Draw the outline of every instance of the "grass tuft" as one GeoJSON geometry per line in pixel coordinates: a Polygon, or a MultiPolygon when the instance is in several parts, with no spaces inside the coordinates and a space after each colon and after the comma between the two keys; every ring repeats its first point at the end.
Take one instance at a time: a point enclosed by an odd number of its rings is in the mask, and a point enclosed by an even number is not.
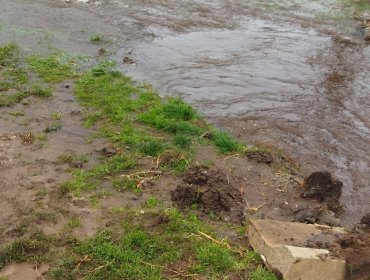
{"type": "Polygon", "coordinates": [[[0,65],[6,67],[11,66],[18,61],[19,49],[16,44],[12,43],[2,46],[0,46],[0,65]]]}
{"type": "Polygon", "coordinates": [[[63,61],[61,57],[57,55],[53,55],[48,57],[41,57],[37,55],[33,55],[28,57],[27,57],[26,61],[32,70],[36,71],[41,77],[45,81],[51,83],[55,83],[60,82],[69,78],[76,77],[72,67],[72,63],[70,62],[63,61]]]}

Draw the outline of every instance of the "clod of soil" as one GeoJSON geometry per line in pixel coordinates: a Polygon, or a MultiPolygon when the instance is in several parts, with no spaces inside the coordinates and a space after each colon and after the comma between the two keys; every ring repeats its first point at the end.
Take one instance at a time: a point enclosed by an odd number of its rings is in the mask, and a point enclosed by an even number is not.
{"type": "Polygon", "coordinates": [[[346,258],[347,263],[348,263],[350,279],[357,279],[366,280],[370,279],[370,231],[366,232],[359,232],[351,233],[337,240],[338,247],[336,253],[346,258]]]}
{"type": "Polygon", "coordinates": [[[247,157],[252,160],[254,160],[258,162],[258,163],[262,163],[269,164],[273,163],[273,158],[271,154],[272,153],[262,152],[251,152],[253,153],[248,153],[247,157]]]}
{"type": "Polygon", "coordinates": [[[178,206],[183,207],[189,206],[195,204],[199,206],[201,210],[207,213],[213,212],[219,214],[226,219],[229,219],[236,222],[240,222],[243,218],[244,214],[244,201],[239,191],[229,183],[227,175],[221,170],[217,169],[211,170],[204,167],[195,166],[195,167],[190,168],[184,176],[183,182],[171,193],[171,198],[178,206]]]}
{"type": "Polygon", "coordinates": [[[370,228],[370,213],[369,213],[364,216],[362,218],[360,222],[366,226],[370,228]]]}
{"type": "Polygon", "coordinates": [[[313,199],[325,204],[329,209],[336,213],[341,211],[341,207],[339,203],[339,199],[342,193],[343,183],[340,181],[332,177],[330,173],[326,171],[322,172],[315,172],[305,178],[302,187],[301,193],[301,197],[309,199],[313,199]]]}

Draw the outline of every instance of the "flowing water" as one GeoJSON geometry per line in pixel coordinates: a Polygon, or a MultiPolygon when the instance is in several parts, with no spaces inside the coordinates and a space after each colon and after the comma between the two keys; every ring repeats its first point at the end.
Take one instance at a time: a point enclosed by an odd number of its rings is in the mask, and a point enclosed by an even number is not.
{"type": "Polygon", "coordinates": [[[103,46],[117,60],[127,57],[134,60],[134,64],[122,63],[120,68],[137,79],[148,81],[164,94],[180,96],[193,105],[209,120],[247,143],[262,144],[282,148],[301,165],[304,174],[317,170],[328,170],[344,183],[342,202],[347,208],[342,220],[349,225],[357,222],[370,208],[370,47],[363,43],[360,32],[350,15],[353,11],[341,1],[310,1],[296,0],[282,1],[198,0],[135,0],[89,1],[34,0],[1,0],[0,13],[1,41],[12,40],[31,50],[46,52],[55,48],[77,54],[96,55],[99,48],[103,46]],[[105,42],[93,44],[88,40],[93,33],[105,34],[105,42]]]}

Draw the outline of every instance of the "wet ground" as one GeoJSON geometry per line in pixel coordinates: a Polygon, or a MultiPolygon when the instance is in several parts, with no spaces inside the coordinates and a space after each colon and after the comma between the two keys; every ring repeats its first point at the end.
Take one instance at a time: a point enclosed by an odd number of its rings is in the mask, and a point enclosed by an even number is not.
{"type": "Polygon", "coordinates": [[[121,69],[137,78],[151,83],[163,93],[181,96],[197,108],[212,122],[246,142],[282,148],[301,166],[304,176],[315,170],[328,170],[344,183],[341,201],[345,206],[344,223],[351,224],[359,221],[370,209],[368,202],[370,196],[369,175],[370,157],[369,140],[370,130],[369,71],[370,47],[363,43],[355,22],[351,17],[351,10],[334,1],[257,1],[246,4],[242,1],[149,1],[91,1],[87,3],[72,1],[51,0],[25,1],[17,0],[3,2],[0,8],[1,41],[13,40],[30,50],[44,52],[59,49],[71,53],[96,56],[101,48],[123,63],[121,69]],[[104,35],[104,41],[91,44],[90,37],[98,33],[104,35]]]}

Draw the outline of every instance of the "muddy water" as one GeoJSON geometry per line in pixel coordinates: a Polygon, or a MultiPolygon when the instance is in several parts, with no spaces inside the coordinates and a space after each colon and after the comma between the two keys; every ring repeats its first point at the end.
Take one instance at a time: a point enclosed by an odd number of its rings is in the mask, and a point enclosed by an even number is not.
{"type": "Polygon", "coordinates": [[[281,1],[198,0],[190,1],[153,0],[75,1],[69,3],[59,0],[16,1],[2,0],[0,11],[2,40],[13,40],[32,50],[47,51],[57,48],[70,52],[96,55],[99,48],[103,47],[111,53],[113,58],[122,61],[122,57],[127,56],[135,60],[135,64],[122,64],[121,69],[139,79],[148,81],[165,94],[178,95],[195,106],[212,122],[248,143],[270,145],[282,148],[300,164],[304,174],[317,170],[329,170],[344,182],[342,201],[347,210],[343,218],[348,225],[357,222],[361,216],[370,211],[370,148],[370,48],[362,44],[354,23],[347,15],[347,11],[337,1],[305,1],[301,0],[281,1]],[[88,40],[93,33],[105,34],[105,41],[94,45],[88,40]]]}

